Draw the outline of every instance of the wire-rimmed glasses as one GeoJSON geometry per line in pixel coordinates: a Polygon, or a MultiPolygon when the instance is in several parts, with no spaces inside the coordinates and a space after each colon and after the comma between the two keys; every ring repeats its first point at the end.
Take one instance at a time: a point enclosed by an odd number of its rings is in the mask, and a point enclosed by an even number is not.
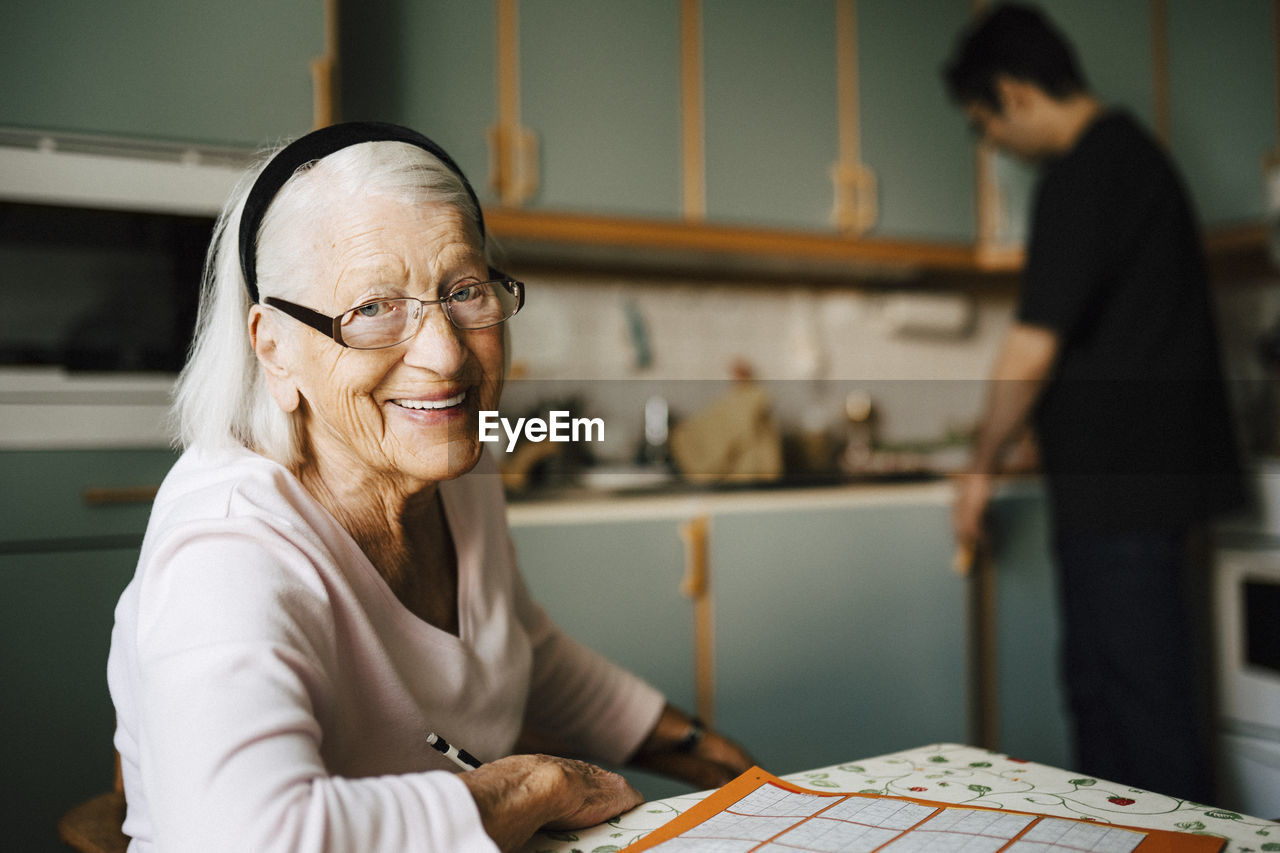
{"type": "Polygon", "coordinates": [[[374,300],[357,306],[337,316],[330,316],[286,300],[268,296],[263,299],[264,304],[274,307],[331,338],[341,346],[357,349],[377,349],[390,347],[409,340],[418,332],[424,319],[426,306],[440,304],[452,326],[464,330],[478,330],[498,325],[516,314],[524,306],[524,284],[507,276],[480,282],[466,282],[456,287],[441,299],[431,300],[403,297],[374,300]]]}

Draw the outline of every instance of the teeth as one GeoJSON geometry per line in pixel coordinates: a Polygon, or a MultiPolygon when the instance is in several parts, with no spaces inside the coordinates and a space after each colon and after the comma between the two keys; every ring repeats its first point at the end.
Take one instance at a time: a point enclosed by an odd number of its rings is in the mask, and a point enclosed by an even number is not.
{"type": "Polygon", "coordinates": [[[429,409],[441,409],[451,407],[460,404],[466,397],[465,391],[446,399],[432,401],[430,400],[392,400],[395,404],[405,408],[418,410],[429,409]]]}

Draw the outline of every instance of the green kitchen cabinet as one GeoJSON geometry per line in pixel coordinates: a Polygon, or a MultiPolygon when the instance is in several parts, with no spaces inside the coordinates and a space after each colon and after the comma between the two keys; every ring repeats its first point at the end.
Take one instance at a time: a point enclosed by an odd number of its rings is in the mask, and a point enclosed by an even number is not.
{"type": "MultiPolygon", "coordinates": [[[[521,568],[533,598],[540,603],[559,626],[578,641],[648,680],[678,706],[692,712],[695,706],[693,605],[680,591],[685,561],[678,519],[631,519],[616,521],[559,522],[513,526],[512,534],[521,568]]],[[[648,798],[659,798],[689,791],[688,786],[629,770],[627,775],[648,798]]]]}
{"type": "Polygon", "coordinates": [[[835,3],[830,0],[702,0],[702,24],[706,166],[705,182],[707,217],[712,222],[830,231],[834,199],[831,169],[839,157],[836,60],[835,3]]]}
{"type": "Polygon", "coordinates": [[[91,0],[7,3],[0,35],[0,74],[7,83],[0,90],[0,125],[201,143],[257,147],[308,130],[312,123],[313,98],[310,62],[324,52],[324,0],[234,0],[200,4],[138,0],[104,3],[91,0]]]}
{"type": "Polygon", "coordinates": [[[953,39],[968,18],[970,4],[944,0],[910,3],[857,3],[859,111],[862,158],[876,176],[878,219],[868,236],[931,241],[971,243],[977,235],[975,203],[976,171],[973,143],[963,112],[948,99],[940,72],[942,62],[951,51],[953,39]]]}
{"type": "Polygon", "coordinates": [[[140,542],[150,511],[152,489],[158,486],[176,459],[175,452],[165,449],[136,449],[32,450],[11,450],[0,452],[0,482],[20,485],[9,488],[0,503],[4,510],[0,521],[0,554],[32,549],[47,550],[49,542],[61,549],[107,547],[140,542]]]}
{"type": "Polygon", "coordinates": [[[500,125],[499,67],[514,63],[519,106],[518,123],[536,142],[527,155],[533,193],[521,203],[530,209],[675,218],[681,206],[680,157],[679,15],[677,0],[526,0],[518,5],[515,56],[498,56],[498,4],[459,0],[390,0],[342,22],[342,104],[343,118],[393,120],[421,130],[447,149],[468,176],[483,204],[499,203],[498,190],[491,183],[500,151],[492,135],[500,125]]]}
{"type": "Polygon", "coordinates": [[[488,183],[490,155],[487,133],[497,117],[495,3],[470,0],[389,0],[360,6],[357,14],[343,15],[340,32],[341,74],[340,109],[344,119],[390,121],[405,124],[427,135],[445,148],[467,175],[483,205],[497,201],[488,183]]]}
{"type": "Polygon", "coordinates": [[[539,157],[539,187],[527,206],[537,209],[676,219],[682,213],[679,0],[522,0],[519,11],[521,124],[536,135],[539,157]]]}
{"type": "Polygon", "coordinates": [[[8,734],[0,750],[7,794],[3,808],[12,812],[3,822],[12,840],[23,850],[62,850],[55,833],[56,819],[71,806],[111,787],[113,712],[106,685],[105,665],[116,600],[133,573],[150,508],[150,494],[175,460],[171,451],[160,449],[121,450],[41,450],[0,452],[0,478],[7,486],[0,523],[0,572],[7,590],[0,606],[0,674],[11,698],[0,706],[0,723],[8,734]]]}
{"type": "MultiPolygon", "coordinates": [[[[513,63],[519,124],[536,139],[536,188],[523,205],[533,211],[680,220],[684,210],[685,117],[682,99],[682,4],[677,0],[521,0],[508,6],[471,0],[390,0],[341,15],[337,110],[343,118],[392,120],[418,128],[444,145],[470,176],[483,203],[493,205],[491,131],[499,125],[499,66],[513,63]],[[499,9],[514,9],[516,55],[498,57],[499,9]]],[[[977,237],[975,156],[962,114],[946,97],[939,71],[973,5],[959,0],[845,4],[832,0],[700,0],[701,88],[706,222],[831,234],[836,194],[831,171],[840,159],[840,87],[836,27],[839,15],[855,15],[859,160],[875,175],[877,217],[866,237],[944,244],[969,243],[977,237]]],[[[233,0],[218,4],[57,0],[8,8],[0,38],[0,125],[254,148],[306,130],[314,120],[311,63],[325,52],[325,0],[233,0]]],[[[1105,100],[1125,106],[1153,127],[1161,88],[1157,44],[1167,47],[1170,145],[1207,227],[1257,225],[1266,210],[1262,158],[1278,150],[1275,9],[1268,0],[1233,0],[1225,5],[1176,0],[1163,4],[1046,0],[1045,8],[1077,46],[1088,80],[1105,100]]],[[[1001,208],[997,244],[1023,242],[1032,173],[1000,158],[992,177],[1001,208]]]]}
{"type": "Polygon", "coordinates": [[[6,686],[6,700],[0,704],[0,776],[3,780],[6,840],[13,849],[28,851],[63,851],[55,830],[57,818],[75,804],[111,788],[114,715],[106,684],[106,663],[115,604],[133,572],[150,508],[150,487],[158,484],[175,459],[168,449],[127,450],[41,450],[0,452],[0,481],[6,485],[0,516],[0,575],[6,592],[0,599],[0,679],[6,686]]]}
{"type": "MultiPolygon", "coordinates": [[[[835,0],[702,0],[697,5],[700,42],[705,214],[707,223],[831,234],[836,196],[832,173],[840,158],[841,108],[854,114],[860,160],[875,177],[876,218],[866,237],[946,244],[967,244],[978,238],[976,157],[962,112],[948,100],[939,71],[973,7],[957,0],[926,0],[917,4],[840,3],[835,0]],[[837,68],[839,15],[854,15],[857,104],[842,104],[837,68]]],[[[487,179],[496,156],[489,134],[499,123],[499,66],[513,62],[519,126],[535,139],[533,193],[518,204],[535,211],[678,220],[684,215],[685,114],[681,91],[683,10],[678,0],[521,0],[513,5],[517,56],[498,57],[499,7],[465,0],[394,1],[343,21],[342,110],[347,118],[386,118],[416,126],[443,143],[471,176],[484,203],[499,201],[487,179]]],[[[1277,145],[1273,10],[1267,0],[1234,0],[1227,12],[1189,0],[1168,3],[1160,21],[1149,4],[1080,0],[1047,0],[1046,9],[1076,46],[1089,83],[1104,100],[1127,108],[1154,130],[1162,69],[1157,69],[1159,33],[1166,35],[1172,148],[1208,226],[1258,222],[1264,206],[1261,158],[1277,145]]],[[[1034,172],[1002,155],[994,160],[991,179],[998,202],[996,245],[1014,247],[1025,242],[1034,172]]]]}
{"type": "Polygon", "coordinates": [[[1211,4],[1187,0],[1170,0],[1167,5],[1170,76],[1170,141],[1172,152],[1182,169],[1202,220],[1210,227],[1261,223],[1266,207],[1263,158],[1277,150],[1277,69],[1276,8],[1270,0],[1237,0],[1211,4]]]}
{"type": "MultiPolygon", "coordinates": [[[[975,615],[968,581],[953,572],[949,491],[911,495],[889,491],[878,496],[836,495],[830,503],[789,506],[786,497],[758,503],[710,500],[696,510],[708,519],[710,597],[713,604],[714,725],[745,746],[767,770],[786,773],[935,742],[969,742],[977,722],[969,719],[970,683],[969,639],[975,615]]],[[[660,518],[629,517],[624,504],[601,519],[570,522],[513,522],[513,536],[529,587],[557,621],[581,641],[647,677],[685,708],[693,707],[694,648],[691,605],[678,590],[685,558],[678,530],[686,517],[678,507],[660,518]]],[[[1058,622],[1054,573],[1048,549],[1047,510],[1042,487],[1031,481],[1006,486],[991,504],[996,603],[989,627],[995,638],[995,748],[1031,760],[1069,767],[1066,712],[1057,663],[1058,622]]],[[[675,792],[679,789],[641,787],[647,794],[675,792]]]]}
{"type": "Polygon", "coordinates": [[[1053,766],[1070,767],[1073,761],[1069,745],[1068,713],[1059,660],[1060,625],[1056,576],[1049,545],[1050,525],[1045,494],[1039,485],[1019,484],[1002,491],[991,503],[990,525],[996,580],[995,623],[997,654],[998,748],[1008,754],[1053,766]]]}
{"type": "Polygon", "coordinates": [[[65,851],[55,832],[58,818],[76,804],[112,788],[114,712],[107,688],[106,667],[115,603],[132,574],[139,554],[136,546],[79,551],[51,551],[30,553],[0,553],[0,574],[6,591],[0,602],[0,676],[6,685],[6,698],[0,705],[0,724],[6,734],[0,741],[0,773],[6,793],[1,808],[7,848],[32,853],[65,851]]]}
{"type": "Polygon", "coordinates": [[[948,503],[938,502],[877,503],[856,507],[718,514],[713,520],[711,564],[716,633],[716,724],[746,745],[765,769],[782,774],[934,742],[966,741],[966,585],[950,568],[952,551],[948,503]]]}

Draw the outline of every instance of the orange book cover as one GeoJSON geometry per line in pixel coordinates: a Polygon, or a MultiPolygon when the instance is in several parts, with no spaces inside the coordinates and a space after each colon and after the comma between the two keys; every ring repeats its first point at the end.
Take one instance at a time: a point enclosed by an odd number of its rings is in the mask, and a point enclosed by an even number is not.
{"type": "Polygon", "coordinates": [[[663,851],[733,853],[752,851],[855,851],[859,853],[942,853],[949,850],[969,853],[1218,853],[1226,842],[1222,838],[1031,813],[874,794],[824,792],[802,788],[754,767],[665,825],[625,849],[629,853],[650,850],[663,851]]]}

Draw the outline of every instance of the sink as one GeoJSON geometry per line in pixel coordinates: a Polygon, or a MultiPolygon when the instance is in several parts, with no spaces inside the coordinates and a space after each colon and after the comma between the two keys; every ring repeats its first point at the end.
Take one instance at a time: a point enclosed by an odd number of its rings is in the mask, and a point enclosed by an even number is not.
{"type": "Polygon", "coordinates": [[[672,471],[659,467],[623,466],[595,466],[584,470],[580,476],[581,485],[589,489],[602,491],[639,490],[655,490],[680,483],[672,471]]]}

